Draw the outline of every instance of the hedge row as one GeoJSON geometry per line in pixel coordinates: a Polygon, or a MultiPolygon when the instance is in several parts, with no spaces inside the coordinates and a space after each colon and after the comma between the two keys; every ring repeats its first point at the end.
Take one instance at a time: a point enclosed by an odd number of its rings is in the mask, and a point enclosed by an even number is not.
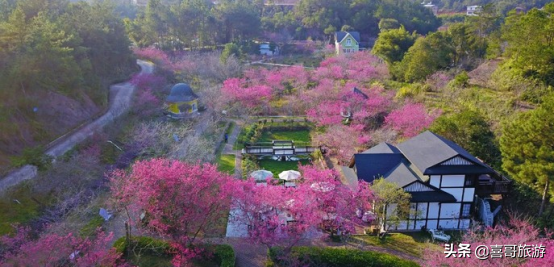
{"type": "Polygon", "coordinates": [[[296,266],[331,267],[387,267],[391,266],[400,267],[415,267],[419,266],[416,262],[405,260],[393,255],[371,251],[365,251],[349,249],[335,248],[303,247],[293,247],[290,255],[285,255],[282,248],[274,247],[269,249],[268,254],[270,261],[266,266],[277,266],[281,267],[296,266]]]}
{"type": "MultiPolygon", "coordinates": [[[[133,248],[142,252],[142,253],[154,255],[171,255],[171,248],[168,242],[162,240],[141,236],[139,237],[132,237],[131,242],[133,248]]],[[[220,267],[235,267],[235,254],[233,249],[230,245],[224,244],[220,244],[218,245],[204,245],[205,251],[213,253],[215,260],[220,267]]],[[[117,252],[122,253],[125,257],[127,243],[125,241],[125,237],[121,237],[113,244],[117,252]]]]}

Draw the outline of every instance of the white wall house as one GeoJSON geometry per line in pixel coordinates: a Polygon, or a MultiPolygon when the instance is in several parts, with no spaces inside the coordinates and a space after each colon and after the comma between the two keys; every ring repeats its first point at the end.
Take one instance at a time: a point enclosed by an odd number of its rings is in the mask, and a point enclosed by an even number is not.
{"type": "Polygon", "coordinates": [[[349,32],[341,31],[340,31],[335,33],[335,46],[336,54],[345,54],[354,53],[359,51],[360,36],[359,32],[353,31],[349,32]]]}
{"type": "Polygon", "coordinates": [[[478,14],[482,11],[482,7],[477,5],[472,5],[474,6],[467,6],[466,16],[478,16],[478,14]]]}
{"type": "Polygon", "coordinates": [[[430,2],[426,4],[424,2],[420,3],[426,8],[430,9],[433,13],[436,16],[438,13],[438,6],[434,5],[430,2]]]}
{"type": "Polygon", "coordinates": [[[269,55],[267,56],[279,55],[279,50],[277,46],[274,49],[274,51],[271,50],[270,45],[269,43],[261,43],[260,46],[259,50],[261,55],[269,55]]]}
{"type": "Polygon", "coordinates": [[[354,169],[359,179],[369,182],[381,177],[396,184],[411,194],[411,206],[413,213],[408,220],[402,222],[397,226],[393,226],[392,230],[406,231],[426,229],[469,229],[475,206],[474,199],[476,195],[485,196],[494,193],[508,193],[510,181],[500,176],[491,168],[456,144],[427,130],[421,134],[395,146],[387,143],[382,143],[364,152],[354,155],[354,159],[349,167],[354,169]]]}

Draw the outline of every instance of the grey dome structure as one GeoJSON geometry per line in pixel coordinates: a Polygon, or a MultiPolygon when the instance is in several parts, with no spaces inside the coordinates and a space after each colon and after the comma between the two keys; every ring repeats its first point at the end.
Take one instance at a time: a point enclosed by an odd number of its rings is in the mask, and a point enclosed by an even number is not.
{"type": "Polygon", "coordinates": [[[187,84],[183,83],[179,83],[175,85],[174,85],[171,90],[169,95],[166,99],[166,102],[172,103],[187,102],[194,101],[192,100],[198,99],[198,96],[193,92],[191,87],[187,84]]]}

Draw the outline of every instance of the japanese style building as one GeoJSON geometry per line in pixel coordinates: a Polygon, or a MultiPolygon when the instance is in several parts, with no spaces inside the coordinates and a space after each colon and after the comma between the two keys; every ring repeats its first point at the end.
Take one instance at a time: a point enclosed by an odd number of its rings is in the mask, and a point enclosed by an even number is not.
{"type": "MultiPolygon", "coordinates": [[[[419,230],[423,228],[432,229],[442,228],[447,229],[467,229],[470,225],[471,220],[476,208],[478,201],[493,194],[507,194],[511,183],[508,179],[500,175],[490,167],[453,142],[429,131],[423,133],[395,146],[387,143],[382,143],[366,151],[354,155],[349,167],[354,171],[359,179],[369,182],[381,177],[396,184],[411,194],[411,207],[414,212],[407,221],[403,221],[395,230],[419,230]]],[[[489,211],[481,211],[489,217],[494,216],[489,207],[489,211]]]]}

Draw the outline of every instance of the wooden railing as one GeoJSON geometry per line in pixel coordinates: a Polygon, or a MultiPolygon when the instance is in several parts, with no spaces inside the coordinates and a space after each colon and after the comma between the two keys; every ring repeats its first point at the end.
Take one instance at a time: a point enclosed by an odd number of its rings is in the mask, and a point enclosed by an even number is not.
{"type": "Polygon", "coordinates": [[[499,175],[500,180],[495,179],[491,181],[481,182],[479,182],[477,187],[475,192],[479,195],[494,194],[507,194],[509,193],[511,189],[512,181],[503,176],[499,175]]]}
{"type": "Polygon", "coordinates": [[[245,147],[244,152],[248,154],[261,155],[272,155],[287,156],[305,154],[310,154],[314,152],[321,147],[301,145],[301,146],[294,145],[294,142],[290,141],[275,141],[271,143],[263,143],[247,144],[245,147]]]}

